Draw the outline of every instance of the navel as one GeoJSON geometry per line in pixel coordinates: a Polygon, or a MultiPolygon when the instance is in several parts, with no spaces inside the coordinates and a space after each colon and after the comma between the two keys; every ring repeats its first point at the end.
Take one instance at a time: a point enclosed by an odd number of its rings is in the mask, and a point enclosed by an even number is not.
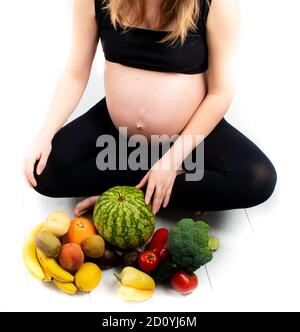
{"type": "Polygon", "coordinates": [[[142,123],[138,123],[137,122],[136,127],[138,130],[143,130],[145,127],[146,126],[142,123]]]}

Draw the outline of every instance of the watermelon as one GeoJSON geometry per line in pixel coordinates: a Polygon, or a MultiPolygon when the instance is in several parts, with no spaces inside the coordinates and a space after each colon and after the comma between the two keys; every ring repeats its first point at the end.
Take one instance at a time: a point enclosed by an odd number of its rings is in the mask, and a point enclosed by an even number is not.
{"type": "Polygon", "coordinates": [[[156,221],[155,217],[151,209],[151,205],[146,205],[144,201],[144,195],[143,191],[134,187],[124,186],[117,186],[106,191],[100,196],[95,205],[93,216],[98,233],[109,243],[115,247],[121,249],[134,249],[143,245],[150,239],[154,232],[156,221]]]}

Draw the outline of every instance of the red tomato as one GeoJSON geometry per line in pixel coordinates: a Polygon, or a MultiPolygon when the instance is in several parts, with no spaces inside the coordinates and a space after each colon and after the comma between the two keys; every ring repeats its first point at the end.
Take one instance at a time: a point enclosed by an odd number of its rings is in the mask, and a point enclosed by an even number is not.
{"type": "Polygon", "coordinates": [[[159,261],[158,257],[156,253],[152,251],[146,251],[141,253],[140,253],[138,257],[138,264],[141,270],[147,273],[149,273],[153,271],[158,265],[159,261]]]}
{"type": "Polygon", "coordinates": [[[174,289],[178,292],[182,294],[188,294],[192,292],[197,288],[198,284],[198,277],[193,273],[194,274],[189,274],[184,271],[179,271],[175,273],[171,279],[171,284],[174,289]]]}
{"type": "Polygon", "coordinates": [[[164,228],[159,228],[154,234],[148,246],[147,245],[147,250],[155,252],[158,256],[160,262],[164,262],[168,256],[169,253],[167,247],[168,236],[169,232],[168,229],[164,228]]]}

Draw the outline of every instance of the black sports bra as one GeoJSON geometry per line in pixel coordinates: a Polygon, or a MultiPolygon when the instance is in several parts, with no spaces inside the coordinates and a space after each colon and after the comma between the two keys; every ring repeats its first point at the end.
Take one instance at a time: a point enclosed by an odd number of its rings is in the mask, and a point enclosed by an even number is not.
{"type": "Polygon", "coordinates": [[[94,0],[99,34],[104,54],[106,60],[141,69],[165,72],[172,72],[188,74],[195,74],[205,72],[208,68],[208,51],[206,37],[206,22],[209,9],[207,4],[207,0],[199,0],[200,3],[201,13],[198,23],[198,28],[196,32],[189,29],[186,40],[182,46],[178,40],[172,47],[166,43],[157,43],[169,32],[163,31],[146,29],[134,27],[130,28],[126,33],[122,33],[123,29],[119,26],[115,29],[110,20],[109,11],[103,7],[103,0],[94,0]]]}

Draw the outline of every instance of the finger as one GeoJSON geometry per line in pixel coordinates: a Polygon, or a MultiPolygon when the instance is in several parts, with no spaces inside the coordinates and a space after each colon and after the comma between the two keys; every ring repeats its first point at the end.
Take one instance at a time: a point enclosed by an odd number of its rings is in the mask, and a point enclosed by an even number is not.
{"type": "Polygon", "coordinates": [[[172,186],[168,188],[166,192],[163,204],[163,207],[166,208],[168,206],[170,199],[172,191],[173,186],[172,186]]]}
{"type": "Polygon", "coordinates": [[[153,202],[153,208],[152,210],[155,215],[159,210],[163,201],[165,192],[161,186],[157,186],[155,192],[153,202]]]}
{"type": "Polygon", "coordinates": [[[33,188],[33,186],[28,179],[26,174],[24,172],[23,176],[26,183],[30,188],[33,188]]]}
{"type": "Polygon", "coordinates": [[[91,196],[93,197],[89,197],[83,200],[76,205],[73,212],[75,216],[79,216],[83,214],[93,207],[97,200],[99,196],[91,196]]]}
{"type": "Polygon", "coordinates": [[[26,166],[25,162],[23,162],[22,169],[22,174],[24,179],[26,183],[31,188],[33,187],[29,180],[28,179],[26,173],[26,166]]]}
{"type": "Polygon", "coordinates": [[[35,179],[33,174],[34,164],[35,160],[33,159],[29,159],[28,161],[27,159],[26,166],[26,176],[28,180],[31,184],[31,185],[36,186],[37,184],[36,180],[35,179]]]}
{"type": "Polygon", "coordinates": [[[41,157],[38,163],[36,173],[37,171],[37,175],[41,175],[41,174],[45,168],[46,166],[49,155],[49,153],[43,153],[41,156],[41,157]]]}
{"type": "Polygon", "coordinates": [[[79,217],[83,215],[88,212],[88,209],[83,210],[77,211],[75,213],[75,209],[74,211],[74,215],[75,217],[79,217]]]}
{"type": "Polygon", "coordinates": [[[144,187],[146,184],[148,180],[149,176],[149,171],[143,178],[140,182],[136,187],[136,188],[140,189],[144,187]]]}
{"type": "Polygon", "coordinates": [[[30,188],[33,188],[33,186],[26,176],[24,176],[26,182],[30,188]]]}
{"type": "Polygon", "coordinates": [[[175,181],[175,177],[171,182],[167,188],[164,199],[163,206],[165,209],[169,203],[173,188],[175,181]]]}
{"type": "Polygon", "coordinates": [[[155,189],[155,185],[151,182],[148,182],[145,198],[145,203],[147,206],[150,202],[155,189]]]}

